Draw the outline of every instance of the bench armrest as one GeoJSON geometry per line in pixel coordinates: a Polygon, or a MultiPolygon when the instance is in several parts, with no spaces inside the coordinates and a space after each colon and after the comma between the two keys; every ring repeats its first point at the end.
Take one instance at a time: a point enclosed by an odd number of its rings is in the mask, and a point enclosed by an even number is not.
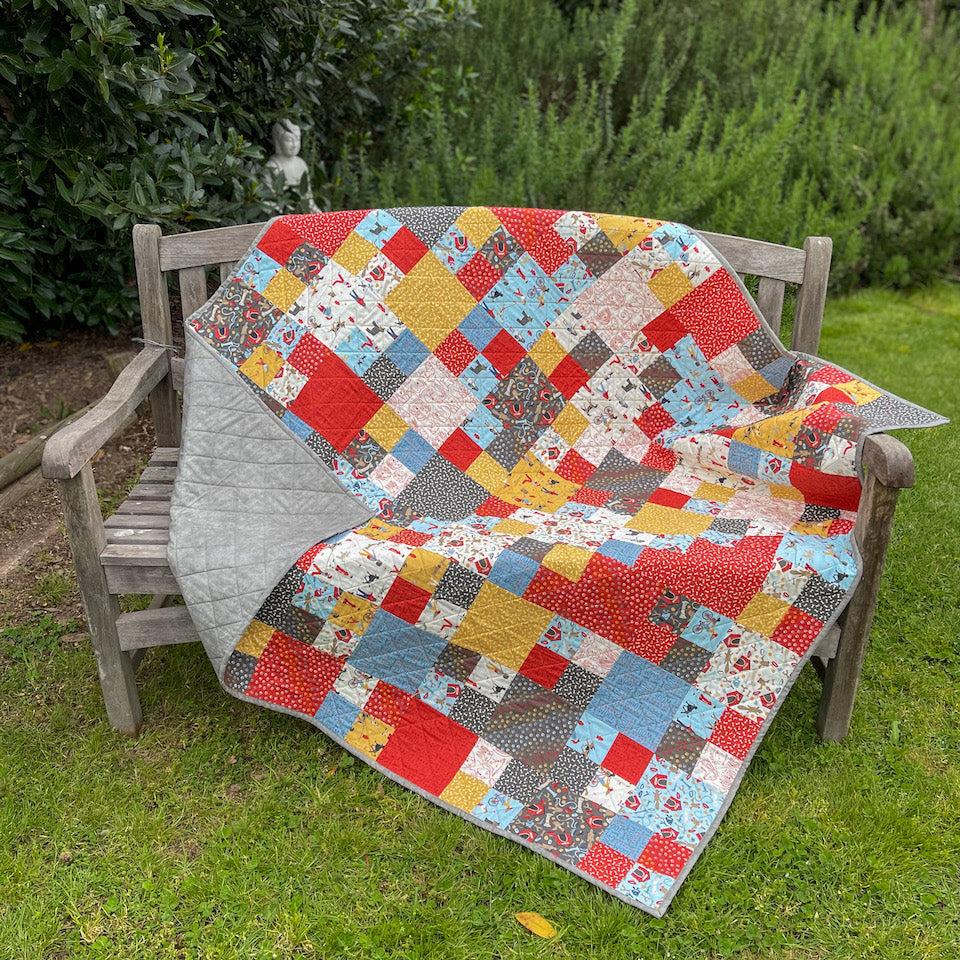
{"type": "Polygon", "coordinates": [[[894,489],[905,489],[913,486],[915,479],[915,470],[913,458],[909,450],[902,442],[887,434],[874,434],[865,439],[862,451],[862,462],[867,471],[875,476],[878,481],[885,486],[894,489]]]}
{"type": "Polygon", "coordinates": [[[106,395],[83,416],[54,434],[45,444],[42,460],[42,473],[45,478],[62,480],[74,477],[99,449],[121,429],[154,387],[168,374],[170,367],[168,351],[161,347],[147,346],[123,369],[106,395]]]}

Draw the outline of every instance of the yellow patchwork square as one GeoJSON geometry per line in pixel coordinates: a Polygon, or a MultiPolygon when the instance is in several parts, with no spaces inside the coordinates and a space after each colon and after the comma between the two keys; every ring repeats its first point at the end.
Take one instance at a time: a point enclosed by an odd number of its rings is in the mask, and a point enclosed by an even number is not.
{"type": "Polygon", "coordinates": [[[467,469],[466,474],[487,490],[493,492],[501,487],[509,475],[507,470],[484,450],[467,469]]]}
{"type": "Polygon", "coordinates": [[[495,491],[497,497],[508,503],[546,512],[554,512],[566,503],[580,487],[576,484],[565,479],[542,463],[537,457],[528,453],[513,470],[501,489],[495,491]]]}
{"type": "Polygon", "coordinates": [[[641,218],[618,215],[598,214],[596,220],[613,245],[624,254],[660,226],[660,222],[641,218]]]}
{"type": "Polygon", "coordinates": [[[371,758],[376,758],[396,728],[375,717],[361,711],[350,730],[344,738],[345,743],[371,758]]]}
{"type": "Polygon", "coordinates": [[[446,558],[432,551],[421,547],[415,549],[406,559],[400,573],[404,580],[433,594],[450,561],[446,558]]]}
{"type": "Polygon", "coordinates": [[[285,359],[278,353],[264,344],[255,349],[247,359],[239,367],[240,372],[250,380],[262,388],[266,388],[283,365],[285,359]]]}
{"type": "Polygon", "coordinates": [[[804,496],[802,492],[796,488],[788,485],[774,484],[770,484],[768,488],[771,497],[784,500],[793,500],[800,501],[804,500],[804,496]]]}
{"type": "Polygon", "coordinates": [[[450,805],[466,812],[472,811],[488,792],[489,788],[484,782],[459,770],[440,795],[440,799],[450,805]]]}
{"type": "Polygon", "coordinates": [[[306,285],[298,278],[285,268],[281,268],[269,282],[263,292],[264,296],[272,303],[285,312],[290,308],[304,290],[306,285]]]}
{"type": "Polygon", "coordinates": [[[432,252],[428,252],[397,285],[386,298],[386,303],[397,316],[430,350],[434,350],[473,308],[477,303],[463,285],[446,269],[432,252]]]}
{"type": "Polygon", "coordinates": [[[524,536],[533,532],[536,528],[534,525],[510,518],[505,518],[501,520],[492,528],[492,532],[503,535],[509,535],[524,536]]]}
{"type": "Polygon", "coordinates": [[[669,266],[657,272],[648,283],[648,287],[666,308],[670,307],[681,299],[694,288],[677,263],[673,262],[669,266]]]}
{"type": "Polygon", "coordinates": [[[388,451],[392,449],[409,428],[408,423],[388,405],[384,403],[363,428],[381,447],[388,451]]]}
{"type": "Polygon", "coordinates": [[[804,409],[764,418],[756,423],[737,428],[734,432],[733,439],[754,447],[788,459],[792,457],[795,451],[795,438],[802,427],[804,419],[809,415],[809,410],[804,409]]]}
{"type": "Polygon", "coordinates": [[[515,671],[522,665],[530,651],[551,620],[553,615],[545,609],[516,596],[487,580],[481,588],[460,626],[452,638],[455,643],[489,658],[515,671]]]}
{"type": "Polygon", "coordinates": [[[482,245],[501,224],[495,215],[486,207],[469,207],[457,218],[456,225],[473,246],[479,249],[482,245]]]}
{"type": "Polygon", "coordinates": [[[353,275],[358,275],[374,255],[378,252],[376,246],[359,234],[353,231],[340,246],[333,258],[338,263],[344,267],[353,275]]]}
{"type": "Polygon", "coordinates": [[[552,332],[547,329],[538,339],[529,352],[530,357],[534,360],[543,373],[548,376],[566,356],[566,352],[552,332]]]}
{"type": "Polygon", "coordinates": [[[364,634],[378,609],[373,603],[348,592],[344,591],[338,598],[327,620],[334,628],[348,630],[353,634],[358,636],[364,634]]]}
{"type": "Polygon", "coordinates": [[[356,533],[374,540],[387,540],[399,532],[402,528],[378,518],[373,518],[363,527],[357,528],[356,533]]]}
{"type": "Polygon", "coordinates": [[[568,445],[573,446],[590,424],[584,414],[571,403],[567,403],[556,418],[553,425],[554,430],[568,445]]]}
{"type": "Polygon", "coordinates": [[[858,380],[852,380],[851,382],[838,384],[837,388],[850,397],[856,406],[863,405],[876,399],[882,395],[879,391],[869,385],[858,380]]]}
{"type": "Polygon", "coordinates": [[[572,582],[577,582],[594,554],[592,550],[567,544],[556,544],[551,548],[542,561],[543,566],[557,573],[572,582]]]}
{"type": "Polygon", "coordinates": [[[736,619],[744,628],[768,637],[774,632],[782,619],[790,608],[790,604],[778,598],[761,593],[755,595],[736,619]]]}
{"type": "Polygon", "coordinates": [[[735,487],[711,483],[704,481],[698,487],[693,496],[697,499],[705,500],[722,503],[726,503],[735,496],[736,492],[735,487]]]}
{"type": "Polygon", "coordinates": [[[240,652],[255,657],[259,657],[273,635],[273,628],[255,619],[247,627],[235,649],[240,652]]]}
{"type": "Polygon", "coordinates": [[[651,503],[646,503],[638,513],[627,522],[626,527],[641,532],[653,534],[684,534],[696,536],[704,531],[711,525],[713,517],[651,503]]]}
{"type": "Polygon", "coordinates": [[[791,531],[802,535],[817,536],[825,536],[829,535],[829,528],[832,522],[831,520],[827,520],[816,523],[814,522],[797,523],[791,526],[791,531]]]}
{"type": "Polygon", "coordinates": [[[775,392],[777,388],[766,380],[761,374],[755,373],[731,385],[735,391],[750,402],[755,402],[768,396],[775,392]]]}

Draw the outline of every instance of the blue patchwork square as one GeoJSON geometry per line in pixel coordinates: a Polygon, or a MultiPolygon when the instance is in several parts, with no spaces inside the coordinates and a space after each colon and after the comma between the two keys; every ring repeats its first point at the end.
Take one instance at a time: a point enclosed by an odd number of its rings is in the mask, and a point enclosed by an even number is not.
{"type": "Polygon", "coordinates": [[[370,337],[358,328],[354,328],[349,336],[336,345],[334,352],[355,372],[362,377],[375,361],[379,358],[380,354],[371,342],[370,337]]]}
{"type": "Polygon", "coordinates": [[[379,608],[348,662],[360,671],[392,684],[410,693],[416,691],[446,644],[445,639],[426,632],[379,608]]]}
{"type": "Polygon", "coordinates": [[[759,371],[764,378],[770,383],[778,388],[782,387],[790,371],[796,362],[792,356],[785,356],[778,358],[764,367],[759,371]]]}
{"type": "Polygon", "coordinates": [[[331,690],[326,696],[315,714],[316,719],[330,732],[340,737],[344,737],[352,727],[359,712],[359,708],[331,690]]]}
{"type": "Polygon", "coordinates": [[[404,328],[398,337],[388,347],[385,354],[398,369],[409,376],[417,369],[430,353],[428,349],[408,328],[404,328]]]}
{"type": "Polygon", "coordinates": [[[490,582],[518,596],[522,596],[540,567],[538,561],[507,549],[497,558],[488,576],[490,582]]]}
{"type": "Polygon", "coordinates": [[[238,276],[246,284],[262,293],[278,271],[281,269],[281,265],[271,257],[258,248],[252,252],[238,269],[238,276]]]}
{"type": "Polygon", "coordinates": [[[492,788],[471,812],[473,816],[502,828],[506,830],[523,809],[523,803],[492,788]]]}
{"type": "Polygon", "coordinates": [[[710,652],[714,651],[722,640],[728,635],[733,625],[732,620],[706,607],[700,606],[680,636],[710,652]]]}
{"type": "Polygon", "coordinates": [[[437,670],[433,670],[428,673],[421,683],[416,694],[419,699],[445,715],[449,715],[464,689],[463,683],[437,670]]]}
{"type": "Polygon", "coordinates": [[[725,709],[725,703],[714,701],[695,687],[691,687],[680,708],[677,718],[678,722],[686,726],[703,739],[709,739],[714,727],[725,709]]]}
{"type": "Polygon", "coordinates": [[[429,443],[412,429],[408,429],[391,451],[392,455],[411,471],[415,473],[421,470],[434,455],[435,451],[429,443]]]}
{"type": "Polygon", "coordinates": [[[324,620],[330,615],[337,601],[336,589],[334,585],[314,575],[304,574],[302,589],[291,598],[293,604],[306,610],[317,618],[324,620]]]}
{"type": "Polygon", "coordinates": [[[272,328],[266,340],[266,345],[285,358],[289,357],[306,331],[306,327],[295,317],[286,314],[283,319],[272,328]]]}
{"type": "Polygon", "coordinates": [[[496,322],[489,314],[482,304],[478,304],[463,320],[458,328],[461,334],[465,337],[479,350],[483,350],[502,328],[496,322]]]}
{"type": "Polygon", "coordinates": [[[389,241],[401,226],[400,221],[387,211],[383,209],[377,209],[369,212],[354,229],[357,233],[380,249],[389,241]]]}
{"type": "Polygon", "coordinates": [[[554,616],[537,642],[562,656],[570,661],[579,649],[582,643],[590,634],[588,630],[560,616],[554,616]]]}
{"type": "Polygon", "coordinates": [[[445,234],[439,238],[432,248],[434,254],[447,269],[454,273],[458,272],[477,252],[475,248],[455,224],[451,224],[445,234]]]}
{"type": "Polygon", "coordinates": [[[762,453],[759,449],[745,444],[736,440],[731,440],[728,457],[728,465],[730,470],[751,477],[756,477],[760,468],[762,453]]]}
{"type": "Polygon", "coordinates": [[[481,354],[472,360],[470,364],[461,372],[458,378],[474,397],[481,400],[494,391],[499,383],[499,378],[493,366],[487,358],[481,354]]]}
{"type": "Polygon", "coordinates": [[[578,721],[567,742],[567,747],[581,754],[595,763],[601,763],[609,751],[618,734],[617,730],[591,714],[587,711],[578,721]]]}
{"type": "Polygon", "coordinates": [[[306,440],[313,432],[313,429],[299,417],[287,409],[282,418],[282,422],[295,434],[302,439],[306,440]]]}
{"type": "Polygon", "coordinates": [[[639,656],[628,651],[623,651],[611,669],[605,681],[598,690],[590,704],[590,713],[650,750],[655,750],[683,700],[689,687],[685,681],[639,656]]]}
{"type": "Polygon", "coordinates": [[[461,428],[468,436],[484,450],[504,428],[502,421],[496,418],[486,407],[481,404],[462,422],[461,428]]]}
{"type": "Polygon", "coordinates": [[[595,278],[586,265],[575,253],[552,274],[552,280],[566,299],[573,301],[587,287],[591,285],[595,278]]]}
{"type": "Polygon", "coordinates": [[[637,860],[653,834],[648,828],[623,816],[615,816],[609,824],[601,837],[602,842],[633,860],[637,860]]]}
{"type": "Polygon", "coordinates": [[[601,545],[598,552],[602,555],[615,560],[629,567],[633,567],[644,547],[637,544],[611,539],[601,545]]]}

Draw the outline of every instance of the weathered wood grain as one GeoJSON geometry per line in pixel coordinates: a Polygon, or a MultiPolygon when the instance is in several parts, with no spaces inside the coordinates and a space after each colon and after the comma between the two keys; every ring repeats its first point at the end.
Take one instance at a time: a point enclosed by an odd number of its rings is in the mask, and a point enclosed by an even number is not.
{"type": "Polygon", "coordinates": [[[140,611],[122,614],[117,624],[121,648],[128,651],[191,642],[199,642],[199,637],[186,608],[181,606],[152,608],[140,611]]]}
{"type": "Polygon", "coordinates": [[[158,347],[148,346],[122,371],[107,394],[83,416],[49,438],[45,445],[42,460],[43,476],[53,479],[67,479],[76,475],[102,445],[135,418],[137,407],[169,372],[168,352],[158,347]]]}
{"type": "MultiPolygon", "coordinates": [[[[165,345],[172,344],[172,328],[167,283],[161,269],[159,255],[161,231],[158,225],[139,224],[133,227],[133,243],[144,339],[165,345]]],[[[159,445],[174,446],[179,443],[180,429],[180,412],[178,399],[174,389],[168,360],[166,374],[150,394],[155,433],[159,445]]]]}
{"type": "Polygon", "coordinates": [[[773,331],[779,335],[781,324],[785,290],[785,285],[783,281],[761,276],[759,284],[757,298],[757,304],[764,318],[773,331]]]}
{"type": "Polygon", "coordinates": [[[105,535],[92,470],[86,461],[77,474],[58,482],[67,530],[81,594],[95,653],[102,692],[109,720],[112,726],[122,733],[133,736],[139,732],[142,716],[135,684],[133,664],[120,646],[117,624],[120,606],[107,581],[99,556],[105,547],[105,535]]]}
{"type": "Polygon", "coordinates": [[[818,350],[832,255],[832,240],[828,237],[807,237],[804,243],[805,266],[797,296],[792,335],[792,349],[815,356],[818,350]]]}

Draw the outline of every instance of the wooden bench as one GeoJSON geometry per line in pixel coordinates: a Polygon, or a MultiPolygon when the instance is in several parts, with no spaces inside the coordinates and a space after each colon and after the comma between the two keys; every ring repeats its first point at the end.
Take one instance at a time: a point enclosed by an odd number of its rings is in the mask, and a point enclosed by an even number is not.
{"type": "MultiPolygon", "coordinates": [[[[141,655],[149,648],[198,640],[185,607],[166,605],[179,590],[166,561],[170,499],[177,470],[183,361],[160,344],[172,344],[168,277],[177,273],[183,314],[187,316],[207,300],[207,270],[213,268],[223,279],[261,231],[260,223],[166,236],[154,225],[136,225],[133,238],[145,346],[95,408],[48,440],[43,457],[43,474],[58,483],[109,721],[116,730],[135,736],[143,721],[134,677],[141,655]],[[121,429],[128,417],[149,396],[158,447],[130,495],[107,521],[102,518],[90,462],[97,450],[121,429]],[[125,594],[151,594],[154,600],[146,610],[121,614],[117,596],[125,594]]],[[[865,566],[857,591],[835,627],[823,638],[812,661],[824,683],[816,724],[824,740],[840,740],[848,733],[860,672],[867,645],[898,492],[913,484],[914,464],[907,447],[889,435],[876,435],[866,440],[862,458],[868,476],[855,532],[865,566]]],[[[798,286],[791,348],[813,355],[818,350],[833,242],[827,237],[808,237],[801,249],[745,238],[703,233],[740,275],[759,277],[757,302],[768,323],[779,335],[786,284],[798,286]]]]}

